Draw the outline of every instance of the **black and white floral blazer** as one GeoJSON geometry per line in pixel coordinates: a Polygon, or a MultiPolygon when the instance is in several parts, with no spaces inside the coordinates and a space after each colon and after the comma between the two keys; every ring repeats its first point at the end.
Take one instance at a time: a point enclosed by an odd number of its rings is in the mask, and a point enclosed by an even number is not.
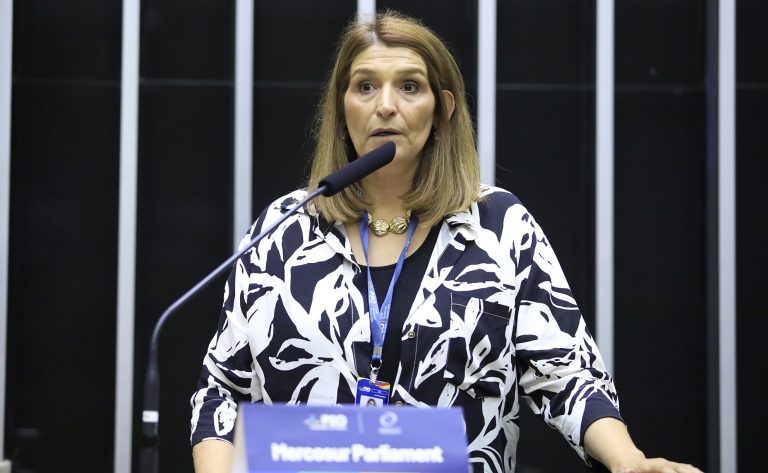
{"type": "MultiPolygon", "coordinates": [[[[459,406],[463,407],[470,460],[475,471],[514,472],[520,396],[551,426],[559,431],[584,459],[583,434],[590,422],[605,416],[619,417],[617,395],[594,341],[583,320],[550,244],[528,211],[513,194],[499,188],[483,187],[484,199],[467,210],[445,218],[419,290],[403,327],[400,365],[392,389],[391,404],[417,406],[459,406]]],[[[287,220],[237,262],[226,284],[222,316],[205,358],[198,391],[192,396],[191,443],[210,438],[232,439],[237,402],[345,404],[354,402],[357,377],[368,375],[371,349],[366,297],[352,282],[360,270],[342,225],[332,225],[303,210],[287,220]]],[[[246,242],[307,194],[298,190],[269,205],[242,241],[246,242]]]]}

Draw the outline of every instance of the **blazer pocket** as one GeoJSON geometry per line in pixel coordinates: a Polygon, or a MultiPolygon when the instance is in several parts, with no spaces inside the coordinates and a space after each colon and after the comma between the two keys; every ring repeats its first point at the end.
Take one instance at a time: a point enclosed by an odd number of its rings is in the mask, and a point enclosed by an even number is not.
{"type": "Polygon", "coordinates": [[[506,393],[513,371],[512,326],[510,322],[511,309],[504,305],[458,294],[452,292],[448,349],[444,379],[465,391],[474,398],[499,397],[506,393]]]}

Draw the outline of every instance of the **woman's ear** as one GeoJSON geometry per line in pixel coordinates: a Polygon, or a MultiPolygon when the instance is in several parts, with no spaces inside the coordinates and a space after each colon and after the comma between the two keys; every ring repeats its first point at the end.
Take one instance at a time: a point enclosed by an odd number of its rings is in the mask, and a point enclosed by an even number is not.
{"type": "Polygon", "coordinates": [[[443,104],[444,102],[445,110],[448,119],[450,119],[455,109],[455,99],[453,95],[450,91],[446,90],[442,90],[443,104]]]}

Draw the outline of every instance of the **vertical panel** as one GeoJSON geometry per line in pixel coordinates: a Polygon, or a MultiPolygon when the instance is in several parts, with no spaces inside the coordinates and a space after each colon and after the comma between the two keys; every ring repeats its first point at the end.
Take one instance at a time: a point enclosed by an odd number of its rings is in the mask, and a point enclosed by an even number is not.
{"type": "Polygon", "coordinates": [[[706,167],[705,24],[706,6],[703,0],[628,0],[615,3],[615,245],[615,319],[614,370],[620,395],[622,413],[638,446],[650,456],[661,456],[703,467],[706,463],[707,376],[706,195],[706,167]]]}
{"type": "Polygon", "coordinates": [[[12,17],[13,4],[12,0],[0,0],[0,462],[4,461],[5,425],[6,364],[7,342],[8,246],[10,215],[10,142],[12,55],[12,17]]]}
{"type": "Polygon", "coordinates": [[[6,452],[14,462],[14,471],[100,472],[112,470],[114,437],[117,230],[119,147],[120,2],[85,0],[58,2],[31,0],[13,3],[13,65],[10,191],[10,235],[8,284],[8,375],[5,441],[6,452]],[[78,438],[78,450],[62,439],[78,438]]]}
{"type": "MultiPolygon", "coordinates": [[[[134,357],[133,450],[133,471],[137,471],[140,436],[142,391],[150,334],[159,316],[168,306],[229,255],[232,250],[235,98],[234,94],[236,1],[155,0],[141,3],[141,57],[139,97],[138,194],[136,267],[136,340],[134,357]]],[[[215,327],[220,306],[222,283],[202,293],[169,320],[159,338],[158,354],[160,386],[159,425],[159,471],[192,471],[192,462],[188,437],[190,416],[189,397],[195,388],[206,346],[215,327]]]]}
{"type": "Polygon", "coordinates": [[[737,370],[737,465],[740,472],[759,471],[764,467],[762,459],[765,451],[764,430],[768,422],[768,410],[765,403],[765,391],[758,388],[762,370],[761,366],[765,351],[765,335],[768,331],[768,299],[765,295],[765,289],[768,285],[768,247],[766,243],[765,224],[768,220],[768,201],[765,190],[768,173],[766,119],[768,115],[768,62],[764,59],[768,46],[768,29],[765,22],[768,17],[768,2],[761,0],[737,0],[736,5],[736,70],[737,90],[735,111],[736,129],[736,285],[737,344],[736,348],[737,370]]]}
{"type": "Polygon", "coordinates": [[[495,185],[495,170],[496,158],[495,154],[496,136],[496,90],[497,86],[496,73],[496,35],[497,17],[496,0],[479,1],[478,8],[478,49],[477,53],[478,63],[478,73],[477,132],[478,148],[481,182],[490,185],[495,185]]]}
{"type": "Polygon", "coordinates": [[[736,178],[735,149],[735,58],[735,0],[719,0],[718,106],[718,187],[719,209],[718,219],[719,229],[719,325],[718,330],[720,343],[719,348],[720,420],[720,471],[737,471],[736,446],[736,340],[736,260],[735,237],[736,220],[735,189],[736,178]]]}
{"type": "Polygon", "coordinates": [[[139,22],[140,0],[124,0],[123,4],[120,139],[120,176],[117,299],[117,317],[115,411],[114,473],[129,473],[131,469],[134,339],[136,230],[137,186],[138,99],[139,59],[139,22]]]}
{"type": "Polygon", "coordinates": [[[614,253],[614,147],[614,31],[614,7],[613,0],[598,0],[597,4],[596,43],[597,52],[596,91],[596,212],[595,250],[596,254],[595,273],[596,299],[596,340],[609,372],[613,370],[614,308],[614,253]]]}
{"type": "Polygon", "coordinates": [[[233,199],[234,216],[233,221],[233,248],[236,249],[242,237],[242,233],[252,224],[252,156],[253,128],[252,122],[253,116],[253,29],[254,25],[253,10],[253,0],[236,0],[235,23],[236,36],[235,55],[235,109],[233,199]]]}
{"type": "Polygon", "coordinates": [[[375,15],[376,11],[376,0],[357,0],[357,17],[358,21],[364,21],[371,18],[375,15]]]}

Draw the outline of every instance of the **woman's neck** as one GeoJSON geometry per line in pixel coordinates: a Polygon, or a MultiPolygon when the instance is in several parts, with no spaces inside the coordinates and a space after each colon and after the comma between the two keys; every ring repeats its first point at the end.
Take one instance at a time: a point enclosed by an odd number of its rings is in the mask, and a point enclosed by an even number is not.
{"type": "Polygon", "coordinates": [[[413,178],[415,171],[406,174],[389,172],[387,174],[383,169],[366,177],[362,184],[364,192],[364,198],[370,205],[368,211],[377,218],[391,218],[398,215],[404,215],[407,209],[405,204],[403,198],[411,189],[413,178]]]}

